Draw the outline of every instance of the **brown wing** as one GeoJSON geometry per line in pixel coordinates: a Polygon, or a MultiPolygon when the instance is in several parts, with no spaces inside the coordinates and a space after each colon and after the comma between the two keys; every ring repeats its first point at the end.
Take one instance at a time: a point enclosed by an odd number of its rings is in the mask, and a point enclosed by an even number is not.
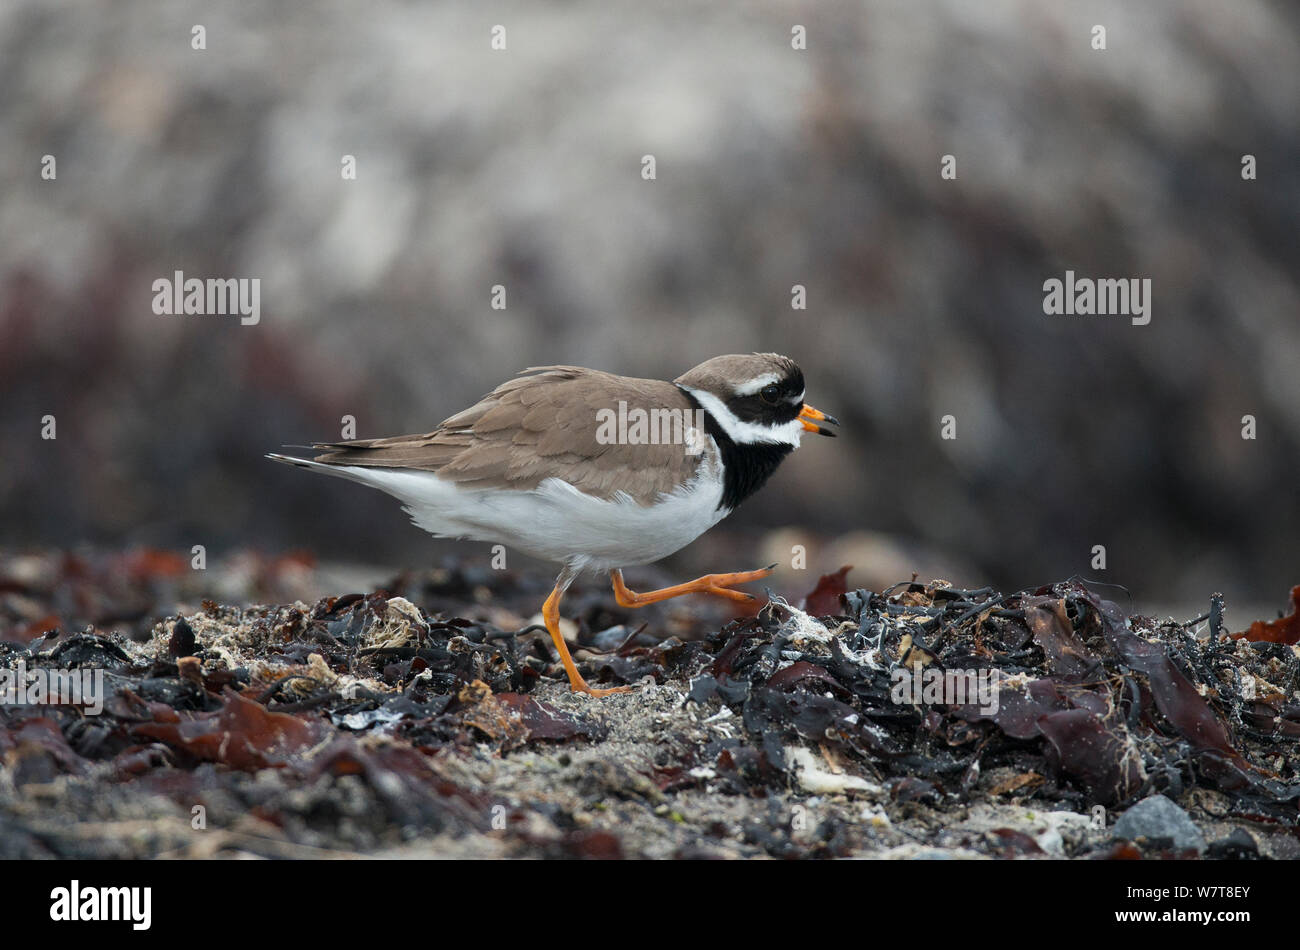
{"type": "Polygon", "coordinates": [[[621,490],[643,505],[668,492],[695,473],[700,457],[680,442],[680,428],[660,435],[679,439],[659,444],[606,443],[610,417],[602,409],[617,415],[621,400],[634,420],[633,410],[671,410],[682,414],[683,428],[692,424],[691,405],[673,384],[657,380],[631,379],[573,366],[531,367],[467,409],[448,418],[431,433],[315,445],[328,451],[314,459],[322,463],[436,471],[440,477],[468,486],[530,490],[549,477],[557,477],[594,496],[608,499],[621,490]]]}

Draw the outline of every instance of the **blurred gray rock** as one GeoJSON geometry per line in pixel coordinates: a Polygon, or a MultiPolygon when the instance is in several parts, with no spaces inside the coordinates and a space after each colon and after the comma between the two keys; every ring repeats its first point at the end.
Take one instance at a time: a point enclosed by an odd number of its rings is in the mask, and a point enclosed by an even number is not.
{"type": "Polygon", "coordinates": [[[1153,840],[1165,838],[1171,840],[1175,851],[1193,850],[1199,853],[1205,849],[1205,840],[1200,831],[1183,809],[1163,795],[1153,795],[1131,807],[1118,819],[1113,830],[1113,838],[1134,841],[1141,839],[1153,840]]]}

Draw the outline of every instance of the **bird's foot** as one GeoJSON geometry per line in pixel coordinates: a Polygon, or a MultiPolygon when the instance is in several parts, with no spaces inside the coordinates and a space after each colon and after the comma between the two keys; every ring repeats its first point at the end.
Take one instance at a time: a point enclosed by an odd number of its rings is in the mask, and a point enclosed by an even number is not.
{"type": "Polygon", "coordinates": [[[757,595],[747,592],[732,589],[733,585],[738,585],[766,578],[774,572],[775,564],[765,568],[752,571],[707,575],[694,582],[702,584],[700,592],[722,597],[738,602],[750,602],[758,599],[757,595]]]}
{"type": "Polygon", "coordinates": [[[631,691],[632,687],[628,685],[609,688],[595,688],[590,686],[578,671],[565,642],[559,623],[559,603],[567,583],[564,574],[543,606],[543,617],[546,626],[569,680],[572,692],[577,693],[584,693],[595,698],[600,698],[615,693],[631,691]]]}
{"type": "Polygon", "coordinates": [[[705,575],[689,582],[658,590],[640,593],[634,592],[627,588],[623,581],[621,571],[611,571],[611,577],[616,600],[622,607],[638,607],[687,594],[700,593],[713,595],[740,602],[752,602],[758,599],[756,595],[733,589],[733,586],[763,579],[771,575],[776,565],[774,564],[760,570],[705,575]]]}
{"type": "Polygon", "coordinates": [[[633,687],[629,685],[625,685],[608,688],[595,688],[590,686],[579,676],[577,682],[571,681],[571,690],[576,693],[584,693],[595,698],[601,698],[612,694],[628,692],[632,691],[633,687]]]}

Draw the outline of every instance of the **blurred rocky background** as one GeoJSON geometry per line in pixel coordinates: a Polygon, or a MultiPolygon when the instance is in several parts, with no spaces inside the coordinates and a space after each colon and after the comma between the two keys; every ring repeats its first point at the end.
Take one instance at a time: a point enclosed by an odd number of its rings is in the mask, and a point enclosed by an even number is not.
{"type": "Polygon", "coordinates": [[[743,569],[807,545],[810,571],[856,562],[858,583],[883,585],[918,572],[1014,590],[1078,573],[1127,586],[1137,603],[1203,603],[1211,590],[1280,607],[1298,572],[1300,431],[1300,7],[1288,0],[1097,2],[635,4],[297,3],[230,4],[6,0],[0,21],[0,546],[100,545],[311,550],[324,559],[426,566],[442,552],[383,495],[264,461],[281,444],[338,438],[343,415],[356,416],[358,438],[425,430],[528,364],[571,363],[669,379],[716,353],[776,349],[804,365],[811,402],[841,418],[844,437],[807,444],[741,512],[667,565],[670,570],[743,569]],[[1152,320],[1043,315],[1043,282],[1065,274],[1152,279],[1152,320]],[[261,278],[261,318],[154,315],[152,282],[179,269],[188,276],[261,278]],[[57,440],[39,438],[44,414],[57,417],[57,440]],[[807,287],[807,310],[790,308],[793,284],[807,287]],[[1241,157],[1257,159],[1258,181],[1242,181],[1241,157]],[[791,49],[793,25],[807,27],[807,50],[791,49]],[[957,180],[940,178],[943,155],[956,156],[957,180]],[[342,156],[356,155],[357,180],[341,178],[342,156]],[[1107,570],[1091,569],[1092,546],[1106,546],[1107,570]],[[952,414],[958,438],[940,439],[940,418],[952,414]],[[1245,414],[1257,417],[1258,439],[1240,437],[1245,414]],[[657,180],[642,180],[642,156],[656,157],[657,180]],[[41,179],[44,155],[56,156],[57,180],[41,179]],[[490,307],[495,284],[507,287],[507,309],[490,307]],[[1093,25],[1105,25],[1107,50],[1092,49],[1093,25]],[[506,50],[489,45],[496,24],[505,26],[506,50]],[[191,48],[194,25],[205,27],[206,50],[191,48]]]}

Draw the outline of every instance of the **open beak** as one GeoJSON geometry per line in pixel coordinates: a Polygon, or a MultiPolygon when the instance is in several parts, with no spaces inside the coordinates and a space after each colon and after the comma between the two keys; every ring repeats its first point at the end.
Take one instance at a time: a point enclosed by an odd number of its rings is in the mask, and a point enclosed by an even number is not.
{"type": "Polygon", "coordinates": [[[802,423],[803,429],[834,438],[838,433],[817,424],[817,422],[824,422],[834,425],[839,425],[838,420],[831,416],[807,404],[804,404],[798,417],[802,423]]]}

